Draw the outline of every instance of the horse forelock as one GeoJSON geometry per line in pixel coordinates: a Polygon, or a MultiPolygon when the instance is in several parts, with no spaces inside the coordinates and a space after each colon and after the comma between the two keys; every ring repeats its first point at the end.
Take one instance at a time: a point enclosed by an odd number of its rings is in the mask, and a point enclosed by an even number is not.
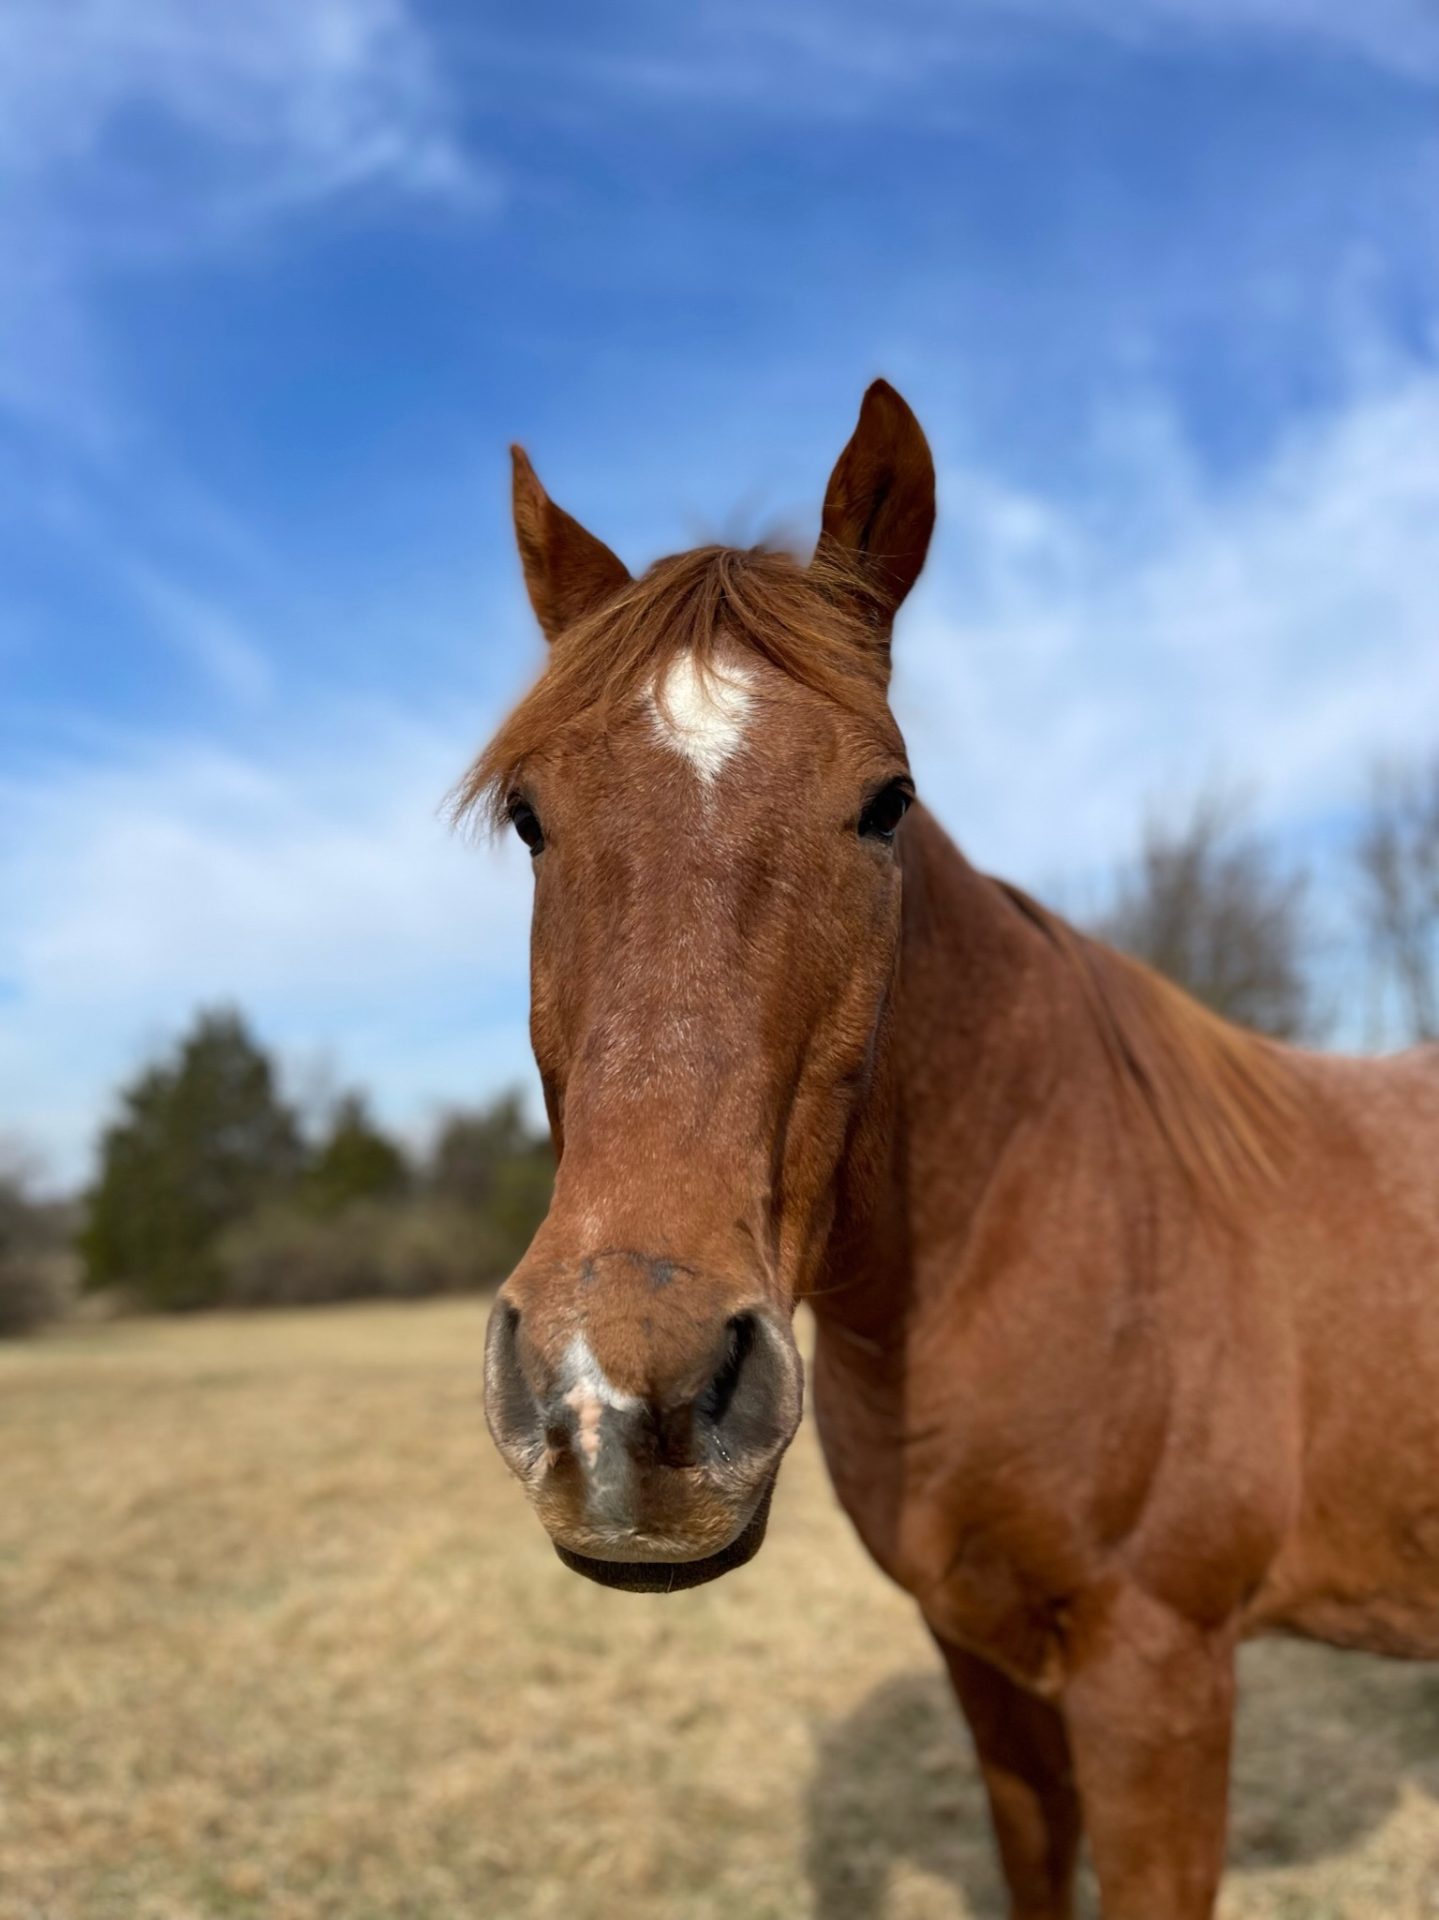
{"type": "Polygon", "coordinates": [[[555,640],[542,674],[461,780],[451,796],[451,814],[458,822],[477,817],[493,825],[501,821],[526,764],[582,716],[607,717],[648,701],[664,714],[678,683],[712,688],[720,713],[730,697],[720,658],[759,661],[862,718],[884,715],[889,665],[887,636],[865,579],[832,550],[822,550],[806,565],[783,551],[712,546],[660,561],[555,640]]]}

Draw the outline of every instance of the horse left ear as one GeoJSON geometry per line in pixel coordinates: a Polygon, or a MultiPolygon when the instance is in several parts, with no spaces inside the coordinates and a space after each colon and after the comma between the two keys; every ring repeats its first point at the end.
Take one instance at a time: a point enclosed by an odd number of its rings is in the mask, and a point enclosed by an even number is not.
{"type": "Polygon", "coordinates": [[[535,614],[548,641],[553,639],[631,581],[626,567],[608,547],[548,497],[522,447],[511,446],[513,470],[513,517],[526,585],[535,614]]]}
{"type": "Polygon", "coordinates": [[[859,570],[887,628],[923,568],[935,519],[935,479],[932,455],[916,416],[895,389],[882,379],[874,381],[865,394],[855,431],[835,466],[826,491],[818,555],[829,548],[859,570]]]}

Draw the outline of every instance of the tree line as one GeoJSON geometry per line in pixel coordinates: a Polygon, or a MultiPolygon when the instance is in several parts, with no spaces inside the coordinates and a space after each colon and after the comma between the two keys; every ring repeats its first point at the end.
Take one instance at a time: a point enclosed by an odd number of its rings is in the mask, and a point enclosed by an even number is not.
{"type": "Polygon", "coordinates": [[[68,1286],[154,1311],[184,1311],[210,1307],[309,1304],[360,1298],[411,1297],[494,1286],[517,1261],[547,1209],[554,1163],[548,1136],[531,1127],[517,1093],[445,1117],[428,1152],[414,1155],[376,1123],[363,1096],[350,1091],[332,1102],[318,1127],[306,1128],[281,1089],[275,1065],[239,1011],[202,1011],[173,1051],[147,1065],[119,1095],[117,1111],[101,1137],[95,1182],[76,1206],[48,1209],[29,1199],[20,1173],[0,1171],[0,1331],[18,1331],[55,1313],[68,1286]]]}
{"type": "Polygon", "coordinates": [[[549,1142],[529,1128],[518,1096],[506,1095],[488,1108],[447,1118],[428,1156],[415,1160],[373,1120],[363,1096],[351,1092],[336,1100],[316,1138],[306,1138],[294,1108],[281,1096],[274,1064],[236,1011],[202,1013],[174,1056],[151,1065],[122,1093],[119,1113],[101,1137],[99,1178],[89,1195],[78,1243],[87,1289],[121,1288],[146,1306],[172,1311],[217,1305],[301,1304],[349,1298],[420,1295],[496,1284],[517,1260],[548,1205],[553,1168],[549,1142]]]}
{"type": "MultiPolygon", "coordinates": [[[[76,1202],[39,1202],[24,1164],[0,1158],[0,1334],[25,1330],[62,1310],[78,1266],[80,1288],[162,1311],[421,1295],[494,1285],[514,1266],[545,1212],[554,1175],[551,1149],[514,1094],[444,1120],[429,1151],[416,1155],[378,1125],[358,1092],[332,1100],[319,1125],[306,1126],[282,1092],[274,1063],[237,1011],[204,1011],[172,1052],[146,1066],[124,1090],[101,1140],[95,1183],[76,1202]]],[[[1183,818],[1151,821],[1098,913],[1080,916],[1098,936],[1150,963],[1224,1016],[1284,1040],[1323,1040],[1332,1020],[1312,960],[1317,947],[1305,873],[1284,861],[1232,796],[1208,793],[1183,818]]],[[[1387,1040],[1439,1040],[1439,753],[1430,762],[1380,773],[1347,854],[1372,991],[1387,1040]]]]}

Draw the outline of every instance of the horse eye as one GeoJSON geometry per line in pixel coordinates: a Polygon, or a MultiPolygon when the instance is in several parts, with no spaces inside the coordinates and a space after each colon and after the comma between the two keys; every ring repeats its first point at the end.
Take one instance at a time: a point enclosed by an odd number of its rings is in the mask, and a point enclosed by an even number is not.
{"type": "Polygon", "coordinates": [[[528,803],[518,797],[511,799],[508,812],[509,819],[519,837],[533,855],[538,854],[544,848],[544,837],[538,817],[528,803]]]}
{"type": "Polygon", "coordinates": [[[881,789],[864,806],[859,817],[858,832],[861,837],[887,842],[893,841],[896,830],[912,802],[914,795],[904,780],[894,780],[881,789]]]}

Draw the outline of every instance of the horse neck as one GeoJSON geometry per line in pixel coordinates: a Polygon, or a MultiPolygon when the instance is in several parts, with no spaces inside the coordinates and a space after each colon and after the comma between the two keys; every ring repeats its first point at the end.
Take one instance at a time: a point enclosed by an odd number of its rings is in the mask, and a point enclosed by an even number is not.
{"type": "Polygon", "coordinates": [[[947,1267],[959,1251],[996,1168],[1020,1125],[1042,1100],[1064,1047],[1083,1038],[1058,1030],[1073,997],[1063,991],[1052,946],[1000,885],[975,871],[928,813],[916,810],[905,831],[903,926],[895,989],[881,1026],[873,1076],[840,1171],[835,1222],[811,1305],[822,1320],[867,1342],[886,1345],[926,1275],[926,1262],[942,1245],[947,1267]]]}

